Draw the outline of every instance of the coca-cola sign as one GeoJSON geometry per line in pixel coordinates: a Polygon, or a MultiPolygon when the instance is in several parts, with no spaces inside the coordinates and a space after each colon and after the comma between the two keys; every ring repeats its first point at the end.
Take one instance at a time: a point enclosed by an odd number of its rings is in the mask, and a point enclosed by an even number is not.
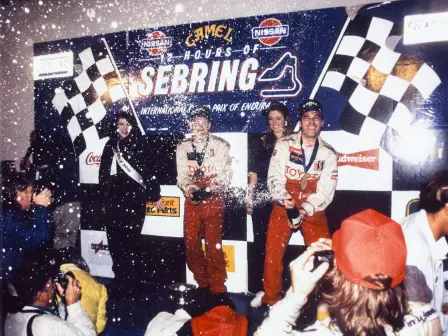
{"type": "Polygon", "coordinates": [[[95,165],[99,166],[101,161],[101,155],[96,155],[92,152],[90,152],[86,157],[85,161],[86,165],[95,165]]]}

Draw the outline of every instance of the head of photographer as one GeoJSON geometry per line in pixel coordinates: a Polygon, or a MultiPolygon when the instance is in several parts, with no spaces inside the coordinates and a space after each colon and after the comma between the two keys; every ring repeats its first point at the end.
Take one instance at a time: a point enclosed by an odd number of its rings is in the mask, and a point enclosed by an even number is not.
{"type": "Polygon", "coordinates": [[[368,209],[352,216],[343,221],[340,229],[333,234],[332,245],[334,256],[334,267],[329,271],[329,265],[326,261],[314,269],[316,255],[320,249],[314,244],[290,264],[292,286],[283,300],[272,308],[271,315],[260,328],[257,335],[264,335],[266,330],[279,324],[280,316],[289,316],[283,323],[293,325],[308,297],[322,278],[326,285],[318,287],[323,291],[323,301],[328,308],[329,318],[326,322],[318,322],[317,335],[326,329],[327,334],[360,335],[386,335],[398,333],[402,330],[425,321],[437,320],[433,327],[438,328],[437,315],[430,311],[421,312],[425,317],[418,322],[409,323],[409,312],[408,297],[405,286],[407,249],[403,232],[399,224],[372,209],[368,209]]]}
{"type": "Polygon", "coordinates": [[[33,187],[33,183],[29,177],[24,173],[15,173],[3,178],[2,184],[3,186],[2,193],[2,204],[4,210],[16,210],[25,211],[29,210],[34,206],[39,206],[48,207],[52,202],[52,193],[47,187],[42,190],[37,190],[33,187]]]}
{"type": "Polygon", "coordinates": [[[53,230],[53,219],[49,206],[52,202],[52,195],[49,189],[45,189],[39,192],[34,192],[32,183],[24,173],[15,173],[2,178],[2,222],[3,244],[4,253],[2,267],[4,277],[8,278],[13,272],[17,268],[22,264],[25,252],[31,252],[49,241],[53,230]]]}
{"type": "Polygon", "coordinates": [[[32,330],[33,335],[50,335],[50,331],[55,335],[65,335],[79,333],[87,335],[96,335],[93,326],[80,304],[81,291],[80,282],[70,275],[62,276],[59,272],[60,262],[55,258],[48,257],[37,260],[25,262],[18,270],[12,281],[16,301],[14,310],[10,311],[6,318],[5,325],[5,335],[29,335],[28,330],[32,330]],[[57,294],[63,299],[57,307],[56,300],[57,294]]]}

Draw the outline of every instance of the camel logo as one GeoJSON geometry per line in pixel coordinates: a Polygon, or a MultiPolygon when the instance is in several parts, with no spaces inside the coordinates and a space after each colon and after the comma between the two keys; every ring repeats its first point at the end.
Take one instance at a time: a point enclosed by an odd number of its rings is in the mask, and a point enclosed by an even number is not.
{"type": "Polygon", "coordinates": [[[107,251],[109,250],[108,245],[103,244],[103,240],[102,240],[98,243],[92,243],[91,245],[91,249],[95,251],[95,255],[96,254],[101,251],[107,251]]]}
{"type": "Polygon", "coordinates": [[[379,171],[379,149],[374,149],[368,150],[347,154],[339,153],[338,163],[338,167],[347,166],[351,166],[366,169],[379,171]]]}

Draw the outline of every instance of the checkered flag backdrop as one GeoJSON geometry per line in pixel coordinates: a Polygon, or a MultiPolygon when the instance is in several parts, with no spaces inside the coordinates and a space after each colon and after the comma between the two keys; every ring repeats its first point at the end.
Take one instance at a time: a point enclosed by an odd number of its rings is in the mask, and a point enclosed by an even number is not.
{"type": "Polygon", "coordinates": [[[97,142],[101,139],[107,138],[109,134],[109,119],[105,118],[108,113],[116,108],[129,111],[132,107],[128,100],[117,69],[110,54],[105,39],[100,39],[98,43],[80,52],[78,56],[82,64],[83,72],[76,77],[66,81],[57,90],[52,102],[67,126],[77,158],[83,153],[89,145],[97,142]]]}
{"type": "Polygon", "coordinates": [[[339,124],[342,129],[347,132],[372,139],[383,146],[383,137],[388,134],[405,134],[414,119],[413,111],[427,99],[441,82],[437,74],[426,64],[416,57],[407,56],[394,51],[396,45],[401,37],[400,26],[390,21],[374,17],[357,16],[355,20],[350,22],[332,60],[329,65],[321,86],[331,88],[340,92],[347,98],[347,102],[339,118],[339,124]]]}

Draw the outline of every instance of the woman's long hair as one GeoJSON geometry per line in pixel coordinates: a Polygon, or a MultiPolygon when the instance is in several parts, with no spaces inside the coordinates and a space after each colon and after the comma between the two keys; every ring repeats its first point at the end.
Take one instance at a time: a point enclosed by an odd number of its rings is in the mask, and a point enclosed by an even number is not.
{"type": "Polygon", "coordinates": [[[114,133],[113,139],[115,139],[114,144],[116,144],[120,139],[120,137],[117,131],[117,126],[119,119],[124,119],[133,127],[126,138],[122,140],[123,142],[132,146],[136,144],[137,142],[142,136],[139,130],[136,122],[134,117],[130,114],[125,112],[121,112],[119,113],[118,113],[114,121],[113,128],[113,135],[114,133]]]}
{"type": "Polygon", "coordinates": [[[408,300],[404,282],[393,288],[391,288],[392,279],[388,276],[380,274],[369,276],[363,279],[375,284],[380,288],[378,290],[366,288],[358,285],[347,280],[341,272],[335,266],[332,271],[327,274],[326,279],[329,283],[330,291],[326,293],[323,293],[324,301],[328,306],[329,313],[332,320],[332,324],[337,326],[344,335],[349,336],[385,336],[386,332],[384,326],[390,326],[396,332],[400,330],[404,327],[404,317],[408,310],[408,300]]]}
{"type": "MultiPolygon", "coordinates": [[[[269,113],[272,111],[278,111],[282,114],[285,121],[285,129],[283,137],[293,133],[293,128],[289,122],[289,111],[286,105],[279,102],[272,102],[268,108],[264,112],[268,126],[269,127],[269,113]]],[[[268,130],[261,138],[262,142],[262,147],[268,151],[272,151],[276,144],[277,138],[274,134],[270,128],[268,130]]]]}

